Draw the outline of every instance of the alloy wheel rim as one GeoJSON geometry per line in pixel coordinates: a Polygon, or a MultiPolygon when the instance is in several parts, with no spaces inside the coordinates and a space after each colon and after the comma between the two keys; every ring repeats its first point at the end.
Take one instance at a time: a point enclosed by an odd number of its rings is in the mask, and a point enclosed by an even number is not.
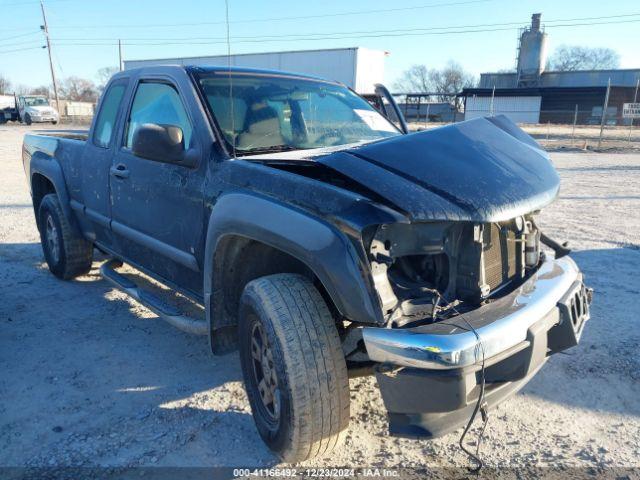
{"type": "Polygon", "coordinates": [[[48,215],[46,221],[46,239],[49,251],[50,254],[54,263],[58,263],[60,256],[60,247],[57,229],[54,221],[51,215],[48,215]]]}
{"type": "Polygon", "coordinates": [[[250,347],[254,378],[262,405],[270,421],[277,422],[279,418],[281,401],[276,371],[273,359],[273,353],[263,326],[259,322],[255,322],[251,331],[250,347]]]}

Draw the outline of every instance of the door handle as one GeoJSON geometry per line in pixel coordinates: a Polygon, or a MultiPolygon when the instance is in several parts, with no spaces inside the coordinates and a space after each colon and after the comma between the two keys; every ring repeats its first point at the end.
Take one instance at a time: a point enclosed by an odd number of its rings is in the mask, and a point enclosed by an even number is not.
{"type": "Polygon", "coordinates": [[[115,177],[123,179],[125,179],[129,177],[130,173],[125,164],[119,164],[110,168],[110,174],[115,177]]]}

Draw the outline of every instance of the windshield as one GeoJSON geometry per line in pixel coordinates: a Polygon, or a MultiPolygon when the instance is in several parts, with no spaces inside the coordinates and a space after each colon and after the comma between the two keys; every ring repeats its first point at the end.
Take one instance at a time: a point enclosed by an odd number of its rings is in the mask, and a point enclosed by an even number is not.
{"type": "Polygon", "coordinates": [[[368,102],[344,87],[333,83],[284,76],[220,72],[209,74],[200,74],[197,80],[227,143],[240,155],[279,151],[317,148],[372,141],[399,135],[399,130],[375,110],[368,102]]]}
{"type": "Polygon", "coordinates": [[[49,103],[47,99],[43,97],[24,97],[25,104],[28,106],[45,106],[49,105],[49,103]]]}

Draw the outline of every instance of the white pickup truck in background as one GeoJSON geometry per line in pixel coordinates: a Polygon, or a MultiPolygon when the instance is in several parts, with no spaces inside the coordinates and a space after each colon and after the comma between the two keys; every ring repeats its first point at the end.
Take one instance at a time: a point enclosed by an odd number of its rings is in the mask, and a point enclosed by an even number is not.
{"type": "Polygon", "coordinates": [[[50,103],[47,97],[42,95],[0,95],[0,123],[4,123],[10,121],[19,121],[27,124],[49,122],[53,124],[57,124],[59,120],[59,113],[50,103]]]}

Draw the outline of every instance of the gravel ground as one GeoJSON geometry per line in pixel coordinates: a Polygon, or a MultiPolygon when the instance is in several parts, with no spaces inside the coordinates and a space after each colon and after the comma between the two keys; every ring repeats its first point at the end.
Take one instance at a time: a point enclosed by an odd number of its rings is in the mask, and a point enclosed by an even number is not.
{"type": "MultiPolygon", "coordinates": [[[[57,280],[45,268],[20,157],[21,140],[28,127],[0,126],[0,366],[0,466],[49,466],[72,465],[107,466],[275,466],[279,462],[263,445],[255,429],[242,385],[238,356],[211,357],[206,339],[188,336],[157,319],[152,313],[112,288],[97,274],[97,261],[90,274],[70,283],[57,280]]],[[[570,241],[576,259],[596,293],[592,314],[580,346],[563,355],[555,355],[525,389],[492,412],[481,454],[490,467],[572,469],[588,472],[640,467],[640,366],[637,298],[640,292],[640,154],[553,153],[552,157],[562,177],[561,198],[541,215],[540,222],[551,236],[570,241]]],[[[409,467],[419,469],[468,465],[467,457],[456,447],[460,431],[430,442],[389,438],[383,405],[373,378],[351,380],[352,414],[346,445],[329,457],[308,462],[306,466],[409,467]]]]}

